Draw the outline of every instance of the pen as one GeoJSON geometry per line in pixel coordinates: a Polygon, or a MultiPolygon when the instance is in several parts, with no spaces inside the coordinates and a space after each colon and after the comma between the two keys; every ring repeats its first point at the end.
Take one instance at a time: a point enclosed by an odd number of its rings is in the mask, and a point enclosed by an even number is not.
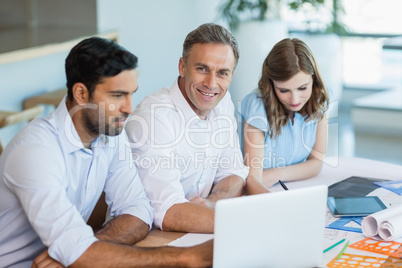
{"type": "Polygon", "coordinates": [[[280,180],[279,181],[280,185],[282,186],[284,190],[288,190],[287,186],[280,180]]]}
{"type": "Polygon", "coordinates": [[[344,247],[337,257],[336,259],[339,260],[337,259],[341,259],[340,258],[344,252],[345,250],[348,246],[350,241],[347,241],[346,245],[344,247]]]}
{"type": "Polygon", "coordinates": [[[335,247],[345,241],[345,239],[343,239],[338,242],[329,247],[322,252],[324,253],[335,247]]]}

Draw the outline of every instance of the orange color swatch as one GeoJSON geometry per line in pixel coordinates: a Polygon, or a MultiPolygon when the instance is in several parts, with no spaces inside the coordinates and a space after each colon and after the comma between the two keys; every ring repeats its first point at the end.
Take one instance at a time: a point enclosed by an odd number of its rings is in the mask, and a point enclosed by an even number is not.
{"type": "Polygon", "coordinates": [[[383,267],[382,265],[386,262],[386,258],[373,257],[353,254],[345,253],[344,252],[338,261],[336,256],[332,261],[327,264],[327,267],[334,268],[356,268],[360,267],[371,268],[376,268],[383,267]]]}
{"type": "Polygon", "coordinates": [[[402,247],[400,250],[400,245],[402,244],[397,242],[391,241],[380,241],[369,238],[366,238],[362,240],[350,245],[349,247],[357,249],[381,254],[389,256],[397,257],[401,256],[402,252],[402,247]]]}

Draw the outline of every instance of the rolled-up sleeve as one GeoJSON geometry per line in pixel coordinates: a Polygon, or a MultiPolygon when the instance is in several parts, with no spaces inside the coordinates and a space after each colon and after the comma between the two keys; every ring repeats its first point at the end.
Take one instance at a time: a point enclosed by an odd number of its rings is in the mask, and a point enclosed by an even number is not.
{"type": "Polygon", "coordinates": [[[105,185],[106,201],[110,209],[110,213],[113,218],[123,214],[128,214],[136,217],[140,219],[151,227],[152,227],[153,217],[153,210],[145,193],[143,185],[140,179],[139,174],[131,156],[131,149],[124,131],[119,140],[118,148],[110,166],[107,180],[105,185]]]}
{"type": "Polygon", "coordinates": [[[249,124],[256,128],[260,129],[264,132],[268,132],[269,127],[269,123],[267,117],[263,100],[259,96],[259,92],[253,91],[246,96],[241,102],[239,106],[237,111],[241,117],[241,125],[243,125],[243,119],[249,124]]]}
{"type": "Polygon", "coordinates": [[[157,163],[161,163],[161,159],[167,159],[168,155],[157,154],[152,149],[152,152],[148,151],[145,155],[150,160],[149,165],[138,159],[142,159],[143,153],[138,151],[134,154],[137,160],[138,169],[148,196],[154,209],[154,223],[156,227],[162,229],[163,220],[168,209],[175,204],[189,202],[185,197],[185,194],[183,188],[180,182],[181,174],[179,169],[171,167],[165,168],[160,168],[157,163]]]}
{"type": "Polygon", "coordinates": [[[127,124],[126,128],[132,148],[132,155],[138,169],[139,175],[141,179],[148,197],[154,210],[154,223],[156,227],[162,229],[163,220],[168,209],[175,204],[188,202],[185,195],[181,181],[182,174],[180,168],[172,162],[172,155],[174,151],[172,147],[168,149],[158,145],[173,144],[175,141],[175,131],[174,126],[156,117],[152,128],[148,125],[150,121],[150,113],[144,112],[141,116],[137,115],[132,116],[127,124]],[[158,130],[151,135],[149,131],[158,130]],[[146,125],[141,123],[146,121],[146,125]]]}
{"type": "Polygon", "coordinates": [[[85,222],[75,206],[69,200],[66,193],[67,181],[63,175],[66,170],[63,159],[59,159],[53,151],[43,146],[37,145],[26,145],[16,148],[8,157],[4,177],[7,186],[19,199],[27,217],[30,223],[48,250],[50,256],[64,265],[68,266],[75,262],[95,241],[97,241],[91,228],[85,222]]]}

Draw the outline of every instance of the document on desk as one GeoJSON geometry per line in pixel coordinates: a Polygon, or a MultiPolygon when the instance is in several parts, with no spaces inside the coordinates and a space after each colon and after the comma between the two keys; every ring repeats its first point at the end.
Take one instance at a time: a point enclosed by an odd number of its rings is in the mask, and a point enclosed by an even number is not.
{"type": "Polygon", "coordinates": [[[362,221],[362,225],[363,233],[368,237],[380,240],[391,241],[402,237],[402,207],[400,204],[399,206],[395,206],[379,212],[372,214],[368,216],[362,221]]]}
{"type": "Polygon", "coordinates": [[[384,180],[371,178],[367,178],[355,176],[353,176],[333,184],[328,187],[328,196],[337,197],[346,197],[359,196],[363,196],[367,195],[376,189],[380,187],[372,182],[386,181],[384,180]]]}
{"type": "MultiPolygon", "coordinates": [[[[351,241],[351,243],[353,243],[360,240],[365,238],[365,236],[360,232],[352,232],[345,230],[347,228],[329,228],[327,227],[324,232],[324,236],[327,240],[329,245],[332,241],[338,240],[344,238],[351,241]]],[[[328,226],[335,223],[337,221],[343,218],[340,218],[334,217],[331,211],[327,210],[326,221],[328,226]]],[[[360,224],[353,222],[350,223],[342,226],[355,228],[359,227],[360,229],[360,224]]]]}
{"type": "Polygon", "coordinates": [[[368,194],[367,196],[378,196],[381,200],[388,208],[396,206],[402,205],[402,201],[401,196],[395,193],[384,188],[381,187],[377,189],[368,194]]]}
{"type": "Polygon", "coordinates": [[[184,247],[188,247],[200,244],[205,242],[214,238],[214,234],[209,234],[193,233],[189,233],[173,241],[168,244],[169,246],[184,247]]]}

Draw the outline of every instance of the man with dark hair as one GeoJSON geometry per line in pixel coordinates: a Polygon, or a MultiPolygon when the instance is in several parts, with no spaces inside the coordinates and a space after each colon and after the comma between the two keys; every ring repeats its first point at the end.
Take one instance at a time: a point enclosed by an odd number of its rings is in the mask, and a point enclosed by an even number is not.
{"type": "Polygon", "coordinates": [[[183,45],[183,54],[179,61],[179,76],[170,88],[164,88],[144,99],[127,122],[126,129],[133,151],[133,156],[146,192],[154,209],[154,224],[162,230],[212,233],[214,229],[214,205],[220,199],[240,196],[249,169],[244,166],[236,129],[237,125],[234,115],[234,106],[227,91],[234,73],[239,57],[238,45],[232,34],[223,27],[212,23],[208,23],[200,26],[188,34],[183,45]]]}
{"type": "Polygon", "coordinates": [[[68,93],[55,111],[47,117],[34,120],[24,129],[14,137],[0,157],[0,266],[12,267],[77,266],[105,267],[114,266],[153,266],[164,265],[177,266],[210,265],[212,257],[212,242],[188,249],[161,247],[163,248],[146,249],[130,246],[146,237],[152,223],[152,211],[136,169],[131,163],[130,150],[123,127],[128,115],[132,113],[131,95],[138,89],[136,68],[138,60],[134,55],[110,40],[94,37],[83,40],[72,49],[66,60],[66,69],[68,93]],[[92,228],[86,224],[102,192],[105,192],[106,200],[113,218],[100,230],[94,234],[92,228]]]}

